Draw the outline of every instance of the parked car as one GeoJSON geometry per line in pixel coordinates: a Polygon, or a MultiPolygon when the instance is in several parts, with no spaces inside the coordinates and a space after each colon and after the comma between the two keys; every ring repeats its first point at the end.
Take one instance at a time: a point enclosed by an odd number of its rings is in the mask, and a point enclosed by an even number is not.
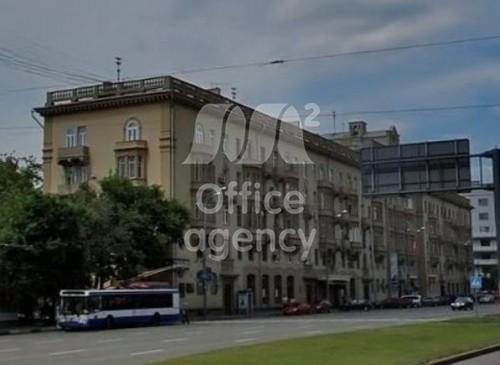
{"type": "Polygon", "coordinates": [[[367,311],[373,309],[373,304],[366,300],[362,299],[353,299],[355,300],[350,300],[340,306],[342,310],[362,310],[367,311]]]}
{"type": "Polygon", "coordinates": [[[404,303],[408,303],[407,306],[407,307],[411,307],[418,308],[422,307],[422,296],[417,294],[412,294],[414,295],[405,295],[400,298],[403,304],[404,303]]]}
{"type": "Polygon", "coordinates": [[[285,305],[283,309],[283,314],[286,315],[299,315],[308,314],[312,313],[312,307],[308,304],[304,303],[292,302],[292,303],[285,305]]]}
{"type": "Polygon", "coordinates": [[[431,306],[432,307],[442,305],[442,298],[440,297],[424,297],[422,300],[422,306],[427,306],[427,307],[431,306]]]}
{"type": "Polygon", "coordinates": [[[330,313],[332,306],[331,302],[327,300],[320,300],[322,301],[317,301],[313,303],[312,308],[312,312],[315,313],[330,313]]]}
{"type": "Polygon", "coordinates": [[[455,301],[454,302],[450,304],[451,308],[453,311],[458,310],[473,310],[474,308],[474,301],[469,297],[457,297],[455,301]]]}
{"type": "Polygon", "coordinates": [[[494,304],[496,299],[494,295],[492,294],[486,294],[479,296],[478,300],[479,304],[494,304]]]}
{"type": "Polygon", "coordinates": [[[407,306],[407,303],[405,303],[399,298],[387,298],[378,303],[377,306],[378,308],[383,309],[402,308],[407,306]]]}

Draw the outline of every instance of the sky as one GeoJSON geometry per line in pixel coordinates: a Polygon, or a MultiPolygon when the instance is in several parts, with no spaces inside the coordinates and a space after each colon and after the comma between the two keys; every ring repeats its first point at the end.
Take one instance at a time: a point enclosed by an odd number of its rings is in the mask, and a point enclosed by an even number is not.
{"type": "MultiPolygon", "coordinates": [[[[495,0],[424,0],[414,1],[392,0],[354,0],[208,1],[48,0],[42,1],[0,0],[0,154],[14,152],[18,155],[33,155],[40,158],[42,132],[31,118],[31,108],[43,105],[46,91],[74,86],[74,81],[62,78],[53,79],[21,71],[5,60],[5,54],[28,58],[32,63],[79,75],[92,73],[103,79],[115,79],[114,57],[119,56],[123,58],[122,75],[125,79],[166,74],[187,69],[309,56],[500,34],[500,2],[495,0]]],[[[302,114],[307,103],[317,103],[321,110],[320,125],[312,132],[329,133],[333,132],[332,111],[337,111],[336,132],[343,131],[350,120],[366,120],[370,130],[397,126],[403,142],[469,137],[473,151],[480,152],[500,145],[500,108],[418,113],[341,116],[344,112],[470,104],[500,103],[500,40],[439,47],[415,49],[392,53],[373,54],[277,65],[175,75],[203,87],[220,87],[228,97],[232,86],[237,88],[237,100],[252,106],[267,103],[290,103],[302,114]]]]}

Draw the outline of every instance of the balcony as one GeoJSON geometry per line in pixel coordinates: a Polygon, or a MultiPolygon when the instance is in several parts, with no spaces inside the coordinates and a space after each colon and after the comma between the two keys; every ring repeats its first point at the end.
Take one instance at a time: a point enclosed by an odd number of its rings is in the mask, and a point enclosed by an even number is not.
{"type": "Polygon", "coordinates": [[[77,146],[73,147],[58,148],[58,164],[63,166],[82,165],[87,165],[89,162],[89,148],[86,146],[77,146]]]}
{"type": "Polygon", "coordinates": [[[147,142],[148,141],[142,140],[136,140],[132,141],[120,141],[115,143],[115,152],[130,151],[146,150],[148,149],[147,142]]]}
{"type": "Polygon", "coordinates": [[[328,180],[324,179],[321,179],[317,181],[317,184],[318,188],[334,189],[334,183],[328,180]]]}

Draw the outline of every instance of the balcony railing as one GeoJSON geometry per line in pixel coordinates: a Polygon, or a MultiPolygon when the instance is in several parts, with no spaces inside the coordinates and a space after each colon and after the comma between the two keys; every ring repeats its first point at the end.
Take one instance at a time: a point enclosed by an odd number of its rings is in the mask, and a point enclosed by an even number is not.
{"type": "Polygon", "coordinates": [[[77,146],[73,147],[66,147],[58,149],[58,163],[63,166],[76,165],[87,165],[89,162],[89,150],[87,146],[77,146]]]}

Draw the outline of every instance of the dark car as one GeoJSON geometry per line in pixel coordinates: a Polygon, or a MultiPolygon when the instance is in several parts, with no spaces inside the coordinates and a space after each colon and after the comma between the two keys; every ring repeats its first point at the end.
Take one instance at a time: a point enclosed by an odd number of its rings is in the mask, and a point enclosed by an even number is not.
{"type": "Polygon", "coordinates": [[[312,304],[312,312],[315,313],[330,313],[332,306],[331,302],[327,300],[320,300],[322,301],[317,301],[312,304]]]}
{"type": "Polygon", "coordinates": [[[353,310],[362,310],[367,311],[373,309],[373,304],[366,300],[362,299],[354,299],[356,300],[352,300],[348,301],[342,305],[341,304],[341,309],[346,311],[353,310]]]}
{"type": "Polygon", "coordinates": [[[286,315],[299,315],[308,314],[312,313],[312,309],[310,305],[305,303],[302,303],[294,302],[284,306],[283,310],[283,314],[286,315]]]}
{"type": "Polygon", "coordinates": [[[401,300],[400,298],[387,298],[378,303],[378,307],[382,309],[402,308],[406,307],[410,305],[410,302],[405,300],[401,300]]]}
{"type": "Polygon", "coordinates": [[[424,297],[422,300],[422,304],[423,306],[432,307],[441,305],[441,297],[424,297]]]}
{"type": "Polygon", "coordinates": [[[458,310],[473,310],[474,308],[474,301],[469,297],[458,297],[454,302],[450,304],[450,306],[453,311],[458,310]]]}

